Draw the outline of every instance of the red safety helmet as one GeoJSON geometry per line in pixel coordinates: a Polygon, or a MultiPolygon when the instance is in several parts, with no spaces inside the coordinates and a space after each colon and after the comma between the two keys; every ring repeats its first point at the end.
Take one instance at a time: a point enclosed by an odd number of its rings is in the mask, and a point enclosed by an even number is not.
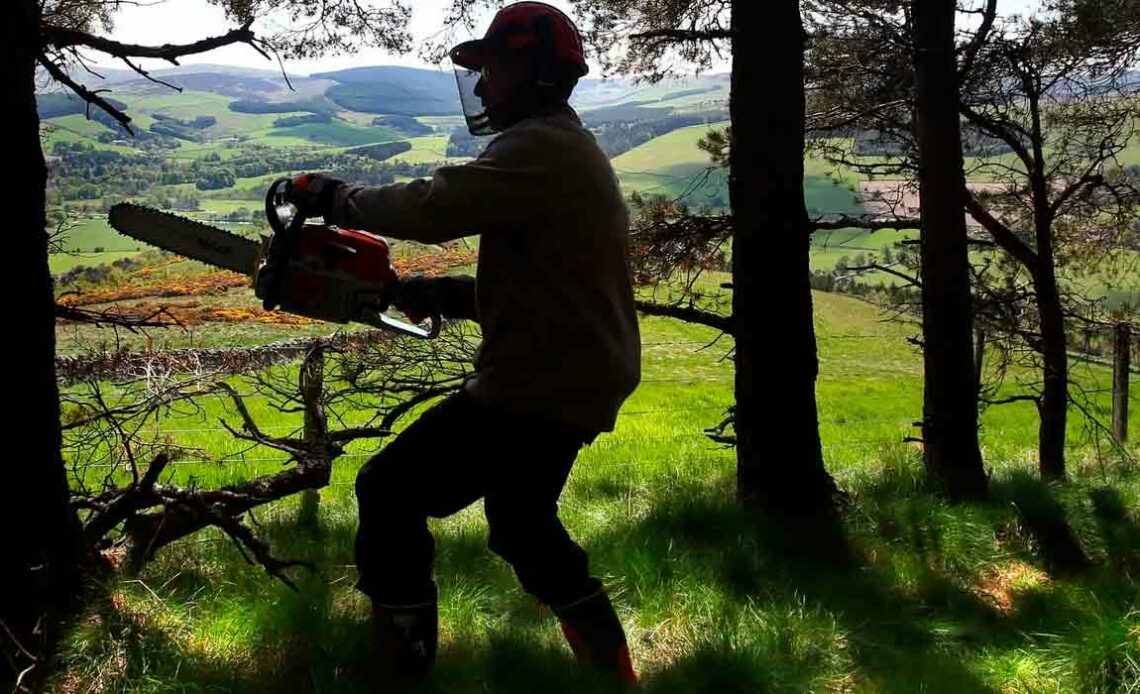
{"type": "Polygon", "coordinates": [[[577,79],[588,74],[589,68],[585,60],[582,36],[572,20],[560,10],[546,3],[528,1],[514,3],[498,11],[483,38],[462,43],[450,50],[450,57],[456,67],[457,80],[469,129],[473,135],[481,135],[495,132],[474,88],[480,76],[487,55],[527,51],[536,62],[539,86],[553,86],[557,81],[569,78],[577,79]]]}
{"type": "Polygon", "coordinates": [[[452,49],[450,56],[454,63],[471,71],[478,71],[482,69],[484,57],[488,52],[517,50],[531,48],[546,51],[548,55],[579,78],[587,74],[589,69],[584,56],[583,42],[579,30],[569,17],[557,8],[542,2],[517,2],[498,11],[483,38],[463,43],[452,49]]]}

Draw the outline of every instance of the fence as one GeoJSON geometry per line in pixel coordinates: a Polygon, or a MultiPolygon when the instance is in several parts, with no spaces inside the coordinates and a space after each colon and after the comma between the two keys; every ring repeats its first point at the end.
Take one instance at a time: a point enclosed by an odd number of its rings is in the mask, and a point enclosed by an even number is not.
{"type": "Polygon", "coordinates": [[[1113,434],[1121,444],[1127,441],[1128,431],[1129,385],[1132,326],[1126,323],[1121,323],[1114,328],[1113,391],[1113,434]]]}
{"type": "MultiPolygon", "coordinates": [[[[297,386],[303,399],[303,424],[286,426],[289,437],[298,437],[307,447],[318,448],[327,434],[327,417],[320,405],[324,385],[324,355],[326,349],[350,350],[394,339],[391,334],[381,331],[364,332],[284,341],[260,347],[228,349],[190,349],[159,352],[127,352],[81,357],[62,357],[57,360],[60,382],[66,384],[93,378],[138,378],[156,372],[239,374],[259,371],[269,366],[294,362],[304,357],[297,386]]],[[[825,442],[824,451],[829,460],[869,460],[885,444],[900,442],[914,417],[862,418],[850,422],[878,429],[881,436],[867,440],[846,437],[825,442]]],[[[1117,441],[1124,444],[1128,435],[1129,382],[1133,333],[1131,324],[1115,326],[1112,393],[1112,432],[1117,441]]],[[[638,440],[671,440],[680,443],[701,441],[712,449],[723,447],[704,436],[700,426],[714,425],[729,403],[724,403],[625,409],[623,419],[659,415],[681,415],[694,423],[688,431],[672,433],[668,436],[641,436],[638,440]]],[[[642,384],[676,385],[731,384],[731,373],[703,376],[689,372],[672,377],[647,377],[642,384]]],[[[280,464],[285,457],[249,457],[245,451],[215,460],[180,459],[169,464],[172,469],[195,465],[214,466],[221,462],[241,464],[280,464]]],[[[850,340],[893,340],[897,337],[884,334],[835,334],[820,336],[821,348],[826,351],[828,343],[840,343],[850,340]]],[[[690,338],[645,342],[645,348],[686,347],[696,350],[710,343],[690,338]]],[[[302,519],[315,519],[320,495],[315,489],[302,493],[302,519]]],[[[900,369],[857,363],[850,368],[863,372],[899,375],[900,369]]],[[[162,429],[163,434],[175,435],[192,432],[229,432],[221,427],[162,429]]],[[[594,469],[637,466],[638,461],[620,459],[595,463],[594,469]]],[[[825,416],[820,423],[825,429],[847,424],[843,421],[829,421],[825,416]]],[[[342,453],[339,458],[363,459],[370,453],[342,453]]],[[[907,370],[910,376],[921,376],[921,367],[907,370]]],[[[1106,393],[1108,389],[1096,389],[1085,392],[1106,393]]],[[[1106,366],[1105,360],[1088,358],[1106,366]]],[[[332,487],[346,484],[333,481],[332,487]]]]}

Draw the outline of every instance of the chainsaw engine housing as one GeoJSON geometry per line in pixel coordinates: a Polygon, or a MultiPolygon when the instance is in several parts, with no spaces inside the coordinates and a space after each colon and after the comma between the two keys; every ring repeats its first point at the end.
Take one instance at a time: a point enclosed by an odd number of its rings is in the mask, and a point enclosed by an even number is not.
{"type": "Polygon", "coordinates": [[[382,313],[388,309],[397,288],[397,275],[390,261],[388,244],[383,238],[364,232],[314,223],[305,223],[298,234],[295,251],[282,258],[278,267],[262,262],[254,279],[255,294],[263,299],[270,295],[270,287],[276,289],[275,298],[282,310],[315,319],[339,323],[358,321],[369,315],[382,313]],[[280,284],[274,285],[278,272],[280,284]]]}

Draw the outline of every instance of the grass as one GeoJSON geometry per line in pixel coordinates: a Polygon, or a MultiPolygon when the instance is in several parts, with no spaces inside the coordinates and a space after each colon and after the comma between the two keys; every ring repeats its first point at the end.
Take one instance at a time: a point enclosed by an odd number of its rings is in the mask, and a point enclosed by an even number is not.
{"type": "MultiPolygon", "coordinates": [[[[982,442],[993,473],[991,500],[949,505],[924,488],[917,451],[901,443],[921,407],[921,359],[905,341],[913,328],[883,321],[875,309],[852,298],[816,293],[821,434],[829,467],[854,501],[843,517],[855,564],[847,570],[823,570],[780,543],[780,529],[757,523],[732,505],[733,452],[707,442],[700,428],[716,423],[732,395],[726,343],[702,349],[714,336],[709,330],[664,319],[643,318],[644,382],[624,407],[617,429],[583,451],[563,497],[562,516],[613,593],[649,692],[853,691],[861,692],[1126,691],[1140,681],[1140,607],[1135,579],[1140,548],[1140,470],[1120,459],[1095,460],[1083,446],[1070,451],[1071,483],[1044,486],[1034,476],[1035,414],[1018,405],[985,412],[982,442]],[[1056,559],[1075,547],[1090,563],[1078,572],[1065,569],[1056,559]]],[[[317,573],[297,573],[301,590],[294,594],[242,560],[225,540],[209,534],[169,547],[135,580],[113,580],[80,620],[63,653],[59,688],[144,691],[367,691],[370,642],[366,602],[352,589],[353,476],[371,449],[357,445],[335,467],[331,486],[323,491],[319,532],[297,529],[295,499],[259,512],[258,521],[279,555],[313,560],[317,573]]],[[[478,506],[434,524],[441,598],[441,650],[436,692],[594,691],[573,667],[553,620],[522,593],[508,567],[485,549],[485,527],[478,506]]],[[[176,442],[222,455],[240,448],[215,424],[225,409],[211,402],[199,414],[153,423],[176,442]]],[[[279,469],[273,460],[240,463],[235,459],[204,464],[179,462],[176,481],[213,485],[279,469]]],[[[255,401],[253,414],[276,433],[297,426],[296,414],[282,415],[255,401]]],[[[1103,385],[1105,373],[1086,367],[1079,377],[1103,385]]],[[[779,465],[779,433],[769,433],[773,465],[779,465]]]]}
{"type": "Polygon", "coordinates": [[[137,251],[105,251],[103,252],[73,252],[51,255],[49,259],[49,266],[51,274],[60,274],[79,266],[85,266],[90,267],[109,264],[121,259],[137,256],[137,251]]]}
{"type": "Polygon", "coordinates": [[[261,137],[253,137],[255,141],[271,141],[279,138],[284,142],[298,142],[302,144],[361,145],[392,141],[402,139],[402,136],[390,129],[377,127],[363,127],[340,121],[335,121],[328,123],[310,123],[289,127],[276,127],[261,137]]]}
{"type": "MultiPolygon", "coordinates": [[[[726,205],[728,200],[727,175],[724,170],[712,166],[707,154],[697,147],[697,142],[711,130],[726,127],[728,122],[682,128],[653,139],[614,158],[612,164],[626,194],[633,192],[683,198],[692,205],[710,204],[714,206],[726,205]]],[[[813,217],[842,214],[861,214],[862,208],[852,188],[858,182],[850,172],[833,173],[833,167],[822,160],[812,158],[805,161],[805,194],[809,214],[813,217]]]]}
{"type": "Polygon", "coordinates": [[[41,123],[41,130],[43,137],[43,150],[49,157],[56,142],[74,143],[78,142],[90,145],[98,150],[113,151],[122,154],[137,154],[136,150],[128,146],[101,143],[96,138],[100,132],[111,132],[95,121],[88,121],[84,116],[76,114],[46,120],[41,123]]]}
{"type": "Polygon", "coordinates": [[[126,95],[123,99],[129,106],[128,112],[132,117],[136,114],[152,115],[158,113],[184,120],[192,120],[199,116],[210,115],[217,119],[217,124],[205,131],[208,137],[235,136],[266,128],[272,127],[273,121],[281,117],[298,114],[287,113],[277,114],[250,114],[231,111],[227,106],[234,98],[210,92],[188,90],[182,93],[159,92],[139,95],[126,95]]]}
{"type": "Polygon", "coordinates": [[[116,251],[123,252],[140,250],[145,244],[141,242],[123,235],[109,226],[104,216],[81,220],[68,232],[63,241],[63,246],[66,251],[76,252],[95,253],[97,248],[101,248],[105,251],[116,251]]]}
{"type": "Polygon", "coordinates": [[[431,135],[418,137],[405,138],[411,145],[413,149],[393,157],[391,161],[404,161],[410,164],[430,163],[444,161],[451,163],[460,163],[470,158],[464,157],[448,157],[446,153],[449,135],[431,135]]]}

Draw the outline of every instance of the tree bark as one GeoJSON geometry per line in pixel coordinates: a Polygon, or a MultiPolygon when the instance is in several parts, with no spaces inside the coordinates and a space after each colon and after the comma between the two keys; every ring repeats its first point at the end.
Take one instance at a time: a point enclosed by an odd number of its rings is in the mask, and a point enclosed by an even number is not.
{"type": "MultiPolygon", "coordinates": [[[[1042,477],[1046,479],[1063,479],[1065,475],[1065,451],[1068,399],[1067,391],[1068,371],[1068,361],[1063,313],[1052,261],[1042,263],[1034,280],[1041,330],[1044,374],[1039,427],[1039,466],[1042,477]]],[[[1047,256],[1043,251],[1042,258],[1051,257],[1047,256]]]]}
{"type": "Polygon", "coordinates": [[[824,467],[818,427],[815,388],[818,366],[809,278],[809,222],[804,199],[805,98],[803,80],[804,33],[798,2],[789,0],[760,3],[735,0],[732,9],[731,143],[729,188],[735,227],[733,246],[733,330],[735,337],[735,428],[737,439],[738,498],[742,506],[802,511],[829,505],[836,486],[824,467]]]}
{"type": "Polygon", "coordinates": [[[1050,205],[1050,185],[1045,164],[1045,133],[1040,102],[1044,92],[1039,76],[1028,74],[1022,76],[1028,97],[1031,122],[1033,165],[1030,170],[1030,185],[1032,195],[1037,256],[1040,261],[1032,275],[1040,323],[1043,366],[1043,388],[1040,411],[1039,438],[1039,470],[1044,479],[1063,479],[1065,475],[1065,448],[1068,399],[1067,391],[1068,369],[1067,342],[1057,277],[1053,231],[1054,213],[1050,205]]]}
{"type": "Polygon", "coordinates": [[[986,494],[987,480],[978,441],[977,377],[972,344],[972,317],[966,223],[963,212],[966,196],[954,38],[955,0],[913,0],[912,11],[915,33],[914,65],[916,100],[914,127],[918,145],[922,227],[921,259],[923,283],[924,385],[923,437],[926,472],[950,498],[975,498],[986,494]]]}
{"type": "MultiPolygon", "coordinates": [[[[67,476],[61,453],[60,407],[54,367],[55,339],[53,282],[49,271],[45,211],[46,166],[41,147],[35,97],[35,57],[39,49],[39,3],[35,0],[15,0],[7,9],[0,33],[0,64],[4,65],[0,86],[6,97],[8,168],[6,175],[7,222],[6,249],[10,272],[6,273],[14,327],[18,326],[18,359],[18,391],[8,393],[13,400],[9,423],[19,428],[20,454],[9,456],[8,467],[15,476],[6,482],[10,499],[3,505],[9,509],[20,508],[20,517],[4,524],[12,530],[16,545],[0,616],[10,633],[0,635],[5,651],[5,676],[12,676],[39,661],[51,647],[56,624],[78,593],[81,547],[78,518],[70,506],[67,476]]],[[[37,665],[31,676],[44,670],[37,665]]]]}
{"type": "MultiPolygon", "coordinates": [[[[323,393],[324,351],[322,347],[316,345],[305,359],[300,370],[299,381],[299,388],[304,406],[304,438],[307,444],[315,448],[327,445],[327,422],[322,400],[323,393]]],[[[297,525],[312,530],[319,529],[319,515],[320,493],[319,489],[314,488],[302,491],[297,525]]]]}

